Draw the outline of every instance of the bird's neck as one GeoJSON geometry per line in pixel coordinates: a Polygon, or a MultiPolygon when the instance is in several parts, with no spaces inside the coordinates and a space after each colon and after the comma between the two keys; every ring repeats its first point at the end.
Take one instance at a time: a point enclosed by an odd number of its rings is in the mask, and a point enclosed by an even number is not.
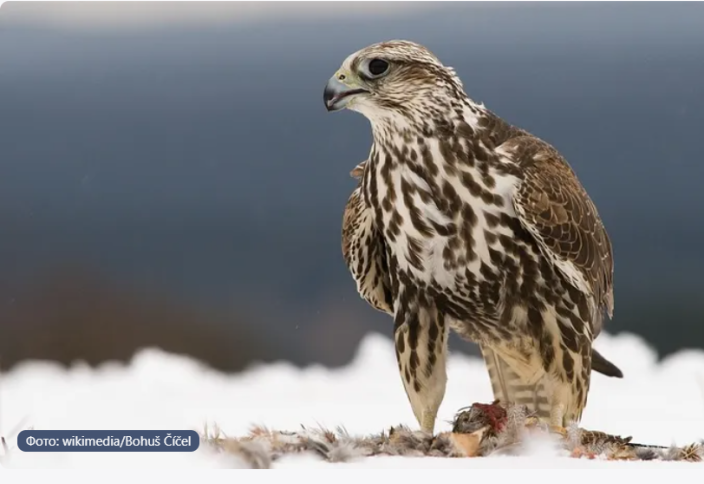
{"type": "Polygon", "coordinates": [[[370,157],[369,169],[365,178],[365,185],[372,184],[372,178],[376,178],[375,184],[387,183],[389,174],[397,169],[413,174],[409,177],[421,183],[428,182],[427,178],[454,173],[460,164],[465,172],[477,171],[477,176],[482,176],[492,166],[501,172],[508,172],[512,170],[507,161],[491,155],[494,149],[509,138],[520,135],[521,131],[505,122],[483,106],[471,101],[467,101],[444,112],[423,118],[411,118],[401,115],[393,119],[380,119],[372,122],[374,141],[370,157]]]}
{"type": "Polygon", "coordinates": [[[434,105],[432,109],[419,109],[395,110],[369,117],[371,123],[374,143],[374,150],[378,155],[386,154],[377,158],[393,158],[392,163],[414,162],[414,159],[406,159],[402,154],[410,149],[417,148],[421,145],[436,145],[440,142],[444,142],[452,138],[476,139],[482,136],[486,126],[490,124],[496,116],[483,106],[465,98],[460,101],[448,102],[446,106],[434,105]]]}
{"type": "Polygon", "coordinates": [[[492,114],[483,106],[466,97],[460,100],[455,99],[435,100],[431,103],[420,100],[414,100],[393,110],[387,110],[366,114],[370,121],[375,143],[382,143],[388,142],[390,138],[406,139],[418,137],[429,138],[439,138],[446,137],[461,126],[468,126],[475,130],[479,130],[483,118],[492,114]]]}

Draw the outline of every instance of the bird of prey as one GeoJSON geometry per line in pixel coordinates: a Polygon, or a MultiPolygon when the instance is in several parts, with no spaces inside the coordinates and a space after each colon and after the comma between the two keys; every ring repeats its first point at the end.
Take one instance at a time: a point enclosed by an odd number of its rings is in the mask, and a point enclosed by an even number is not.
{"type": "Polygon", "coordinates": [[[351,173],[361,180],[349,199],[343,216],[342,253],[362,297],[373,307],[394,317],[394,341],[400,375],[414,414],[422,430],[433,434],[437,413],[445,392],[448,330],[452,329],[464,339],[477,343],[486,362],[495,398],[501,404],[522,404],[547,424],[560,428],[580,420],[586,404],[592,370],[614,377],[623,377],[619,369],[591,347],[601,331],[606,314],[613,316],[613,249],[596,207],[566,161],[552,145],[509,123],[469,97],[455,71],[420,44],[401,40],[376,43],[351,54],[327,83],[323,98],[328,111],[347,109],[363,114],[371,123],[373,141],[369,157],[351,173]]]}

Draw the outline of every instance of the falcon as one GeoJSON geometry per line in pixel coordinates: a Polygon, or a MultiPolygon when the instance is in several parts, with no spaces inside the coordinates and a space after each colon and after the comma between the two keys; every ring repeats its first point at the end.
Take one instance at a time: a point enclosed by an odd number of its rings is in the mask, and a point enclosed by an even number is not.
{"type": "Polygon", "coordinates": [[[369,157],[351,172],[359,181],[343,212],[342,253],[362,298],[376,309],[393,316],[395,350],[401,379],[415,416],[422,430],[432,434],[446,387],[446,357],[449,330],[479,345],[498,404],[521,404],[547,424],[557,428],[580,422],[586,404],[592,370],[621,379],[621,370],[591,347],[607,316],[614,314],[612,245],[595,206],[568,163],[552,145],[509,123],[469,97],[456,73],[421,44],[400,40],[375,43],[348,56],[323,90],[327,111],[353,110],[370,120],[373,140],[369,157]]]}

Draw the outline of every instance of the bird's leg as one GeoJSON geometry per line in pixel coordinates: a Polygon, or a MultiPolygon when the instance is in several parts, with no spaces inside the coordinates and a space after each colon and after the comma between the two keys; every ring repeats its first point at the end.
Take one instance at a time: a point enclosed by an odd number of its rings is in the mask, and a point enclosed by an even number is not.
{"type": "Polygon", "coordinates": [[[577,353],[567,351],[564,355],[563,361],[571,360],[572,364],[562,364],[559,368],[555,368],[548,372],[550,382],[548,383],[550,408],[549,424],[553,429],[562,433],[566,427],[573,423],[578,423],[581,419],[583,410],[586,405],[590,384],[591,366],[591,345],[589,344],[577,353]]]}
{"type": "Polygon", "coordinates": [[[446,374],[447,330],[443,316],[433,307],[429,307],[414,305],[414,307],[399,308],[396,313],[395,324],[395,345],[400,374],[415,416],[423,431],[432,434],[438,410],[444,397],[447,378],[446,374]]]}

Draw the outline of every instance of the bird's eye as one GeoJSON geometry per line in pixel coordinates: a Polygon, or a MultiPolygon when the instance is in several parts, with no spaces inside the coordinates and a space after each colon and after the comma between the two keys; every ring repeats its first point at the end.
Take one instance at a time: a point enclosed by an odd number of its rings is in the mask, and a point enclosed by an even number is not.
{"type": "Polygon", "coordinates": [[[378,77],[384,74],[388,71],[389,67],[389,63],[382,59],[375,58],[369,61],[367,68],[369,74],[373,77],[378,77]]]}

